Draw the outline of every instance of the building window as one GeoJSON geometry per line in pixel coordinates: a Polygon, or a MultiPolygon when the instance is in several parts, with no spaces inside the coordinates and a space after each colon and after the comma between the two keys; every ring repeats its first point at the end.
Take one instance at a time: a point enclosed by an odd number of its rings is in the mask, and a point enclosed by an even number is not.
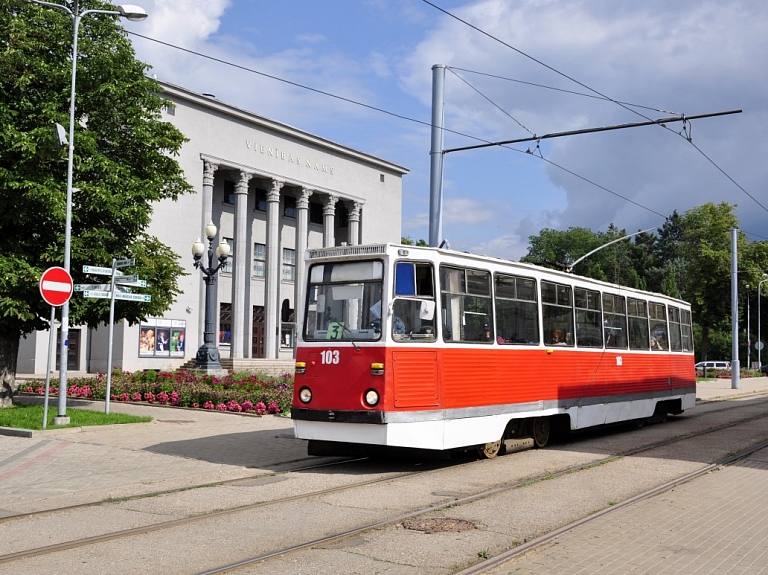
{"type": "Polygon", "coordinates": [[[347,228],[349,220],[349,212],[346,206],[342,205],[340,210],[338,212],[338,228],[347,228]]]}
{"type": "Polygon", "coordinates": [[[253,277],[261,278],[265,278],[266,252],[266,244],[254,243],[252,271],[253,277]]]}
{"type": "Polygon", "coordinates": [[[254,193],[255,205],[255,211],[263,212],[267,212],[266,192],[265,190],[257,188],[254,193]]]}
{"type": "Polygon", "coordinates": [[[224,180],[224,204],[234,204],[235,186],[235,182],[228,180],[224,180]]]}
{"type": "Polygon", "coordinates": [[[286,196],[284,198],[284,208],[283,215],[288,218],[294,218],[295,220],[296,214],[296,197],[286,196]]]}
{"type": "Polygon", "coordinates": [[[230,252],[227,258],[224,262],[221,268],[221,273],[227,273],[231,274],[233,269],[232,265],[234,253],[234,243],[232,238],[224,238],[224,240],[229,246],[230,252]]]}
{"type": "Polygon", "coordinates": [[[168,115],[175,116],[175,113],[176,109],[175,104],[170,101],[165,101],[164,106],[163,106],[165,110],[168,115]]]}
{"type": "Polygon", "coordinates": [[[295,267],[296,251],[293,249],[283,248],[283,254],[282,277],[283,281],[293,282],[295,279],[295,267]]]}
{"type": "Polygon", "coordinates": [[[380,182],[383,183],[385,182],[385,176],[384,174],[380,174],[380,182]]]}
{"type": "Polygon", "coordinates": [[[228,344],[231,342],[231,329],[232,307],[232,303],[220,303],[219,337],[219,343],[228,344]]]}
{"type": "Polygon", "coordinates": [[[322,225],[324,223],[323,216],[323,207],[321,203],[315,202],[310,202],[309,211],[309,219],[310,223],[314,224],[318,224],[322,225]]]}

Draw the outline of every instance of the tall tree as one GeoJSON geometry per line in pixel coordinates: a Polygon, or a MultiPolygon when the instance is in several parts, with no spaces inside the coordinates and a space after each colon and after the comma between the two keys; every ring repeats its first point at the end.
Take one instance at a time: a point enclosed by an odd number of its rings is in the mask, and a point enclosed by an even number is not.
{"type": "MultiPolygon", "coordinates": [[[[682,297],[690,302],[694,319],[701,327],[702,341],[701,358],[707,358],[709,331],[723,326],[728,320],[731,304],[730,298],[723,295],[730,293],[731,270],[731,229],[738,226],[738,221],[733,211],[735,206],[725,203],[708,203],[683,213],[679,222],[682,233],[680,252],[686,263],[686,286],[682,297]]],[[[740,232],[738,241],[740,250],[746,243],[746,239],[740,232]]]]}
{"type": "MultiPolygon", "coordinates": [[[[154,202],[175,198],[191,190],[175,158],[185,138],[174,126],[161,120],[162,101],[157,83],[146,76],[147,66],[136,60],[132,47],[116,17],[94,14],[81,20],[77,66],[74,185],[77,189],[72,206],[71,272],[76,282],[98,281],[80,274],[83,264],[111,265],[112,257],[135,257],[137,266],[130,271],[149,280],[152,303],[121,302],[116,317],[134,323],[149,315],[161,315],[179,293],[177,278],[184,273],[174,252],[146,232],[154,202]]],[[[37,329],[46,329],[51,309],[41,299],[37,282],[47,267],[63,264],[65,226],[67,151],[58,147],[52,128],[55,121],[68,128],[73,30],[70,17],[58,10],[11,0],[0,0],[0,221],[0,373],[0,379],[15,376],[19,338],[37,329]]],[[[108,301],[73,297],[69,305],[72,325],[107,323],[108,301]]],[[[115,9],[97,0],[79,0],[79,9],[115,9]]]]}

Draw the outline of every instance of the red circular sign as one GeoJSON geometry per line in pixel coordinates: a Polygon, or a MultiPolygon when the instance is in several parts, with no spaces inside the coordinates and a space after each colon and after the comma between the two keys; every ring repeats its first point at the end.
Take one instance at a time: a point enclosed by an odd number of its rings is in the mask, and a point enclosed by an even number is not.
{"type": "Polygon", "coordinates": [[[40,280],[40,291],[43,298],[47,303],[53,306],[60,306],[69,301],[73,291],[73,281],[68,271],[60,267],[51,267],[44,272],[40,280]]]}

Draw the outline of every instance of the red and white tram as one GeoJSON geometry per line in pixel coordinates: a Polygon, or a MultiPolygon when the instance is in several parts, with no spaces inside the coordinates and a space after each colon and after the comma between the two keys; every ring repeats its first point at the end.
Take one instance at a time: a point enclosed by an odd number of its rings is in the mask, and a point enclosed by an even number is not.
{"type": "Polygon", "coordinates": [[[524,264],[437,248],[384,244],[307,250],[305,303],[297,353],[292,416],[296,437],[309,440],[309,453],[332,453],[354,444],[442,450],[476,447],[487,457],[494,457],[505,439],[532,438],[537,447],[544,447],[555,424],[574,430],[605,424],[680,413],[695,405],[695,376],[690,305],[677,299],[524,264]]]}

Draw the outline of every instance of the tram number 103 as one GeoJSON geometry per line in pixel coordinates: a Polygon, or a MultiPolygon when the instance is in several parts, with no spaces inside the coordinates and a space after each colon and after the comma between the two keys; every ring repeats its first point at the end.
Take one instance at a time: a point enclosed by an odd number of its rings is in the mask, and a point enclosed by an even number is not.
{"type": "Polygon", "coordinates": [[[322,350],[321,353],[321,364],[325,365],[334,364],[339,364],[340,360],[338,350],[322,350]]]}

